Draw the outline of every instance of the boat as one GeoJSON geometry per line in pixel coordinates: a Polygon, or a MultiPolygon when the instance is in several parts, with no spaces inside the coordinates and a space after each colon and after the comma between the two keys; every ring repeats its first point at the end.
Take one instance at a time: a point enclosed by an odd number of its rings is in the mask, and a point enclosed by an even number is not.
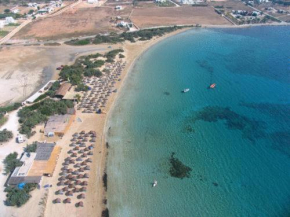
{"type": "Polygon", "coordinates": [[[156,187],[158,183],[157,184],[157,180],[154,180],[153,185],[152,183],[152,187],[156,187]]]}
{"type": "Polygon", "coordinates": [[[185,93],[191,90],[188,88],[185,89],[181,92],[185,93]]]}
{"type": "Polygon", "coordinates": [[[213,83],[209,86],[211,89],[214,89],[216,85],[217,84],[213,83]]]}

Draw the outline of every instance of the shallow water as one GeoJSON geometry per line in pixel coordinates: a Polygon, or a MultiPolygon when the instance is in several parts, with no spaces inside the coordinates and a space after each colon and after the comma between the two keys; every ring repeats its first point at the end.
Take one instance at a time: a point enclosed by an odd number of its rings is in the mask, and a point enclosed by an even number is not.
{"type": "Polygon", "coordinates": [[[188,31],[167,39],[156,45],[141,56],[130,73],[125,85],[120,94],[107,126],[111,128],[108,135],[109,148],[108,169],[108,204],[111,216],[151,217],[156,216],[289,216],[290,212],[290,94],[290,27],[256,27],[244,29],[201,29],[188,31]],[[191,177],[183,179],[172,178],[169,174],[169,159],[172,152],[186,165],[192,168],[191,177]],[[158,180],[158,186],[152,189],[151,184],[154,179],[158,180]],[[217,84],[215,89],[208,89],[209,84],[213,82],[217,84]],[[191,88],[188,93],[180,93],[185,88],[191,88]]]}

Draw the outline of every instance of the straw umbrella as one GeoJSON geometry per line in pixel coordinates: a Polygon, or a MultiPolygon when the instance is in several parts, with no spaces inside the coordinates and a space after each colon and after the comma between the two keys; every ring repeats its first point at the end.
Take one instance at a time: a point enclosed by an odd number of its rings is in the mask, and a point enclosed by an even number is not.
{"type": "Polygon", "coordinates": [[[79,190],[82,192],[86,192],[87,190],[87,188],[85,187],[83,187],[79,190]]]}
{"type": "Polygon", "coordinates": [[[71,199],[70,198],[66,198],[64,201],[64,203],[71,203],[71,199]]]}
{"type": "Polygon", "coordinates": [[[81,183],[80,179],[79,181],[78,179],[75,183],[76,185],[80,185],[81,183]]]}
{"type": "Polygon", "coordinates": [[[90,151],[89,150],[88,155],[93,155],[93,153],[94,152],[90,151]]]}
{"type": "Polygon", "coordinates": [[[79,174],[77,177],[78,179],[83,178],[84,175],[83,174],[79,174]]]}
{"type": "Polygon", "coordinates": [[[60,198],[56,198],[53,202],[56,204],[57,203],[61,203],[61,199],[60,198]]]}
{"type": "Polygon", "coordinates": [[[85,194],[84,193],[80,193],[82,194],[78,195],[78,199],[85,199],[85,194]]]}
{"type": "Polygon", "coordinates": [[[77,207],[83,207],[84,206],[82,201],[81,201],[75,205],[77,205],[77,207]]]}
{"type": "Polygon", "coordinates": [[[61,190],[59,190],[57,191],[56,192],[57,195],[62,195],[63,193],[63,191],[61,190]]]}
{"type": "Polygon", "coordinates": [[[82,184],[83,186],[87,186],[88,184],[88,182],[87,181],[83,181],[82,184]]]}
{"type": "Polygon", "coordinates": [[[66,195],[69,196],[73,196],[73,192],[72,191],[68,191],[66,195]]]}
{"type": "Polygon", "coordinates": [[[89,178],[89,176],[86,172],[83,177],[84,178],[89,178]]]}
{"type": "Polygon", "coordinates": [[[60,183],[59,181],[57,185],[60,186],[64,185],[65,184],[64,181],[60,181],[60,183]]]}
{"type": "Polygon", "coordinates": [[[65,187],[61,189],[65,192],[68,191],[68,187],[65,187]]]}

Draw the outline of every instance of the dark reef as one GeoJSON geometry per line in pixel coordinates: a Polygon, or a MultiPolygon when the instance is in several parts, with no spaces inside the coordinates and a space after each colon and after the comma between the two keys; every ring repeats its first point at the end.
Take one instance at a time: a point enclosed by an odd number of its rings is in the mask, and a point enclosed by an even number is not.
{"type": "Polygon", "coordinates": [[[172,177],[180,178],[181,179],[186,178],[190,178],[190,173],[192,170],[191,168],[183,164],[179,159],[174,156],[175,155],[174,151],[171,155],[170,160],[170,164],[171,166],[169,172],[172,177]]]}
{"type": "Polygon", "coordinates": [[[209,107],[204,107],[201,111],[197,112],[193,119],[193,122],[200,120],[202,120],[208,122],[216,122],[219,120],[224,120],[226,125],[228,129],[235,130],[240,130],[242,133],[243,137],[248,139],[253,142],[257,139],[261,138],[265,136],[265,123],[260,121],[254,120],[238,114],[227,107],[211,106],[207,106],[209,107]]]}

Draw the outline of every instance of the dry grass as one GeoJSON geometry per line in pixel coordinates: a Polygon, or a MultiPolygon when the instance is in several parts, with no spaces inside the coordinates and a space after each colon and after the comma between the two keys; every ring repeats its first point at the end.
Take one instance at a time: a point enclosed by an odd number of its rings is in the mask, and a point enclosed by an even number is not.
{"type": "Polygon", "coordinates": [[[50,39],[57,39],[61,38],[82,36],[86,35],[90,35],[100,33],[105,33],[111,31],[116,31],[116,28],[109,22],[111,17],[114,16],[115,12],[113,8],[107,7],[105,8],[81,8],[74,12],[70,11],[64,12],[64,13],[54,17],[45,18],[37,20],[29,24],[16,34],[15,38],[27,38],[50,39]]]}
{"type": "Polygon", "coordinates": [[[231,24],[213,11],[215,10],[211,7],[203,7],[181,6],[183,7],[167,8],[158,7],[154,8],[136,8],[133,12],[131,18],[134,23],[140,28],[144,28],[148,27],[159,26],[189,24],[215,25],[226,25],[231,24]]]}

